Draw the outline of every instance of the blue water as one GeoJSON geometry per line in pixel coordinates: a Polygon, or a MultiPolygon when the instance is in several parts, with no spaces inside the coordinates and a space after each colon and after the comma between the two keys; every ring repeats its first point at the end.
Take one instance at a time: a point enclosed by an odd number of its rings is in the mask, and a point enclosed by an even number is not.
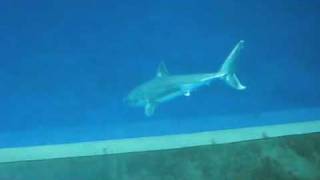
{"type": "Polygon", "coordinates": [[[320,116],[320,112],[315,108],[320,107],[320,52],[320,1],[280,0],[260,1],[250,0],[240,1],[230,0],[218,1],[178,0],[132,1],[128,0],[90,1],[43,1],[1,0],[0,5],[0,141],[0,147],[71,142],[182,133],[299,121],[296,117],[311,116],[310,120],[320,116]],[[216,71],[236,43],[242,39],[246,41],[246,46],[238,60],[238,75],[242,82],[249,88],[245,91],[237,91],[220,82],[215,83],[196,92],[189,97],[181,97],[159,106],[152,118],[145,117],[142,108],[132,108],[123,103],[123,99],[132,88],[154,77],[158,65],[161,61],[165,62],[171,74],[197,73],[216,71]],[[254,121],[256,114],[278,111],[312,108],[312,113],[303,113],[296,116],[264,118],[260,121],[254,121]],[[228,120],[208,117],[239,117],[228,120]]]}

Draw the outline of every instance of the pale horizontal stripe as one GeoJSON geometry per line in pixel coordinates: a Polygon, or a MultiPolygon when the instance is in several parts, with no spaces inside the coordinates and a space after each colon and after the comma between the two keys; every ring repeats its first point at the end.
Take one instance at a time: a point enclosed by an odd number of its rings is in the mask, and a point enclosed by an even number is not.
{"type": "Polygon", "coordinates": [[[313,121],[276,125],[252,127],[246,128],[223,130],[204,132],[187,134],[171,135],[151,137],[146,137],[126,139],[116,140],[97,141],[78,143],[56,145],[36,146],[32,147],[8,148],[0,149],[0,162],[13,162],[22,161],[39,160],[74,157],[89,156],[124,153],[148,151],[173,149],[197,146],[202,145],[219,144],[261,139],[267,137],[276,137],[290,135],[314,133],[315,132],[320,132],[320,120],[317,121],[313,121]]]}

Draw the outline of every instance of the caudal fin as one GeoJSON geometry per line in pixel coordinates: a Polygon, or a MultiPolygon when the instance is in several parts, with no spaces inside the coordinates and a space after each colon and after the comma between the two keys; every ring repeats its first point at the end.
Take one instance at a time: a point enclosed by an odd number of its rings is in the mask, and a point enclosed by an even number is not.
{"type": "Polygon", "coordinates": [[[244,46],[244,40],[240,40],[230,53],[221,67],[219,71],[219,74],[221,74],[221,78],[229,85],[234,88],[239,90],[243,90],[246,89],[246,86],[242,85],[237,76],[235,72],[236,68],[235,61],[239,54],[241,50],[244,46]]]}

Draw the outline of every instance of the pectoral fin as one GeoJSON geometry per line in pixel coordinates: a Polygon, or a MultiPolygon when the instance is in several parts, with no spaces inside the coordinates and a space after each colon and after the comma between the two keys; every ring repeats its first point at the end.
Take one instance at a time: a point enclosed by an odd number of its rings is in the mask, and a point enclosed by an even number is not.
{"type": "Polygon", "coordinates": [[[153,103],[150,102],[146,104],[145,109],[145,115],[149,117],[153,115],[156,107],[156,105],[157,104],[153,103]]]}

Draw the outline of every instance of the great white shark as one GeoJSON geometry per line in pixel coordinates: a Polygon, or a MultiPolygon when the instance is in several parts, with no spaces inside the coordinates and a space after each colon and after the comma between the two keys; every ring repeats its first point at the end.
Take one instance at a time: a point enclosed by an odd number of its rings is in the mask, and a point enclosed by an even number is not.
{"type": "Polygon", "coordinates": [[[168,70],[163,62],[159,65],[156,77],[149,81],[140,85],[132,90],[125,99],[128,104],[134,106],[140,106],[144,107],[146,116],[150,116],[153,115],[156,108],[160,103],[167,101],[179,96],[190,96],[191,92],[201,87],[209,84],[214,80],[221,80],[225,81],[228,85],[235,89],[239,90],[243,90],[247,88],[239,80],[235,72],[236,69],[235,62],[241,50],[244,46],[244,41],[240,40],[229,54],[224,62],[218,71],[213,73],[194,74],[180,75],[173,75],[169,74],[168,70]]]}

